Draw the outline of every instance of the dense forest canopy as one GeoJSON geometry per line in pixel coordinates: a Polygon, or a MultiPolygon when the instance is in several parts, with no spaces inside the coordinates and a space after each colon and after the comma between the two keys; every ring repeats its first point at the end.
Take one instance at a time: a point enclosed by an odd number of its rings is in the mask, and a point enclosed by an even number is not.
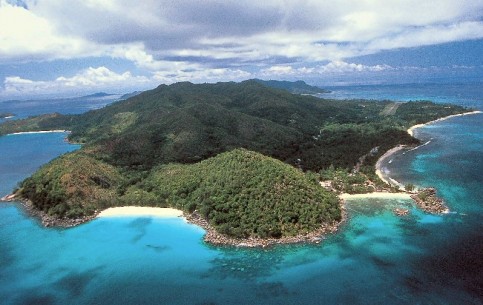
{"type": "Polygon", "coordinates": [[[340,101],[291,94],[287,91],[270,88],[254,80],[237,83],[196,84],[186,83],[177,83],[169,86],[163,85],[130,98],[81,115],[58,115],[54,114],[23,120],[13,121],[0,125],[0,133],[28,130],[71,129],[70,141],[86,143],[86,147],[96,151],[96,156],[113,165],[136,170],[147,170],[158,164],[173,162],[184,163],[197,162],[235,148],[244,148],[262,153],[306,170],[318,171],[332,164],[337,167],[349,167],[355,164],[360,156],[376,146],[381,146],[383,150],[399,144],[408,144],[417,142],[404,131],[408,126],[464,111],[462,107],[420,102],[401,103],[393,115],[384,115],[384,109],[395,103],[388,101],[377,102],[360,100],[340,101]]]}

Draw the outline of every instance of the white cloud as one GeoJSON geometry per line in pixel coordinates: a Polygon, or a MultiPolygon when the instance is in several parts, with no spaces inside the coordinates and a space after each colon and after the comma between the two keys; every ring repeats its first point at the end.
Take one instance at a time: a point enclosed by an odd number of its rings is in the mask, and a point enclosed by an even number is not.
{"type": "Polygon", "coordinates": [[[292,67],[290,66],[281,65],[279,66],[273,66],[267,69],[263,69],[262,72],[263,74],[268,75],[288,75],[292,74],[297,71],[292,67]]]}
{"type": "Polygon", "coordinates": [[[379,72],[384,71],[393,70],[394,68],[388,65],[373,65],[371,66],[353,63],[347,63],[343,61],[334,61],[322,66],[318,69],[320,73],[335,73],[358,72],[379,72]]]}
{"type": "Polygon", "coordinates": [[[172,56],[199,57],[210,59],[232,59],[244,62],[257,61],[280,56],[310,61],[335,60],[377,52],[381,50],[479,38],[483,37],[481,16],[483,8],[483,2],[471,0],[442,0],[438,1],[412,0],[389,1],[377,0],[366,2],[355,0],[342,0],[335,2],[315,1],[284,1],[280,0],[258,1],[253,0],[220,2],[213,0],[195,2],[186,0],[172,1],[149,0],[138,2],[123,0],[91,0],[87,1],[41,0],[26,1],[28,9],[9,4],[4,0],[0,0],[0,55],[5,58],[17,58],[19,54],[44,59],[99,55],[120,57],[131,60],[142,67],[155,68],[163,58],[172,56]]]}
{"type": "Polygon", "coordinates": [[[483,38],[483,23],[479,22],[471,21],[448,25],[439,25],[423,27],[404,31],[398,35],[377,39],[366,45],[368,50],[380,50],[402,48],[424,46],[445,43],[455,41],[472,39],[483,38]]]}
{"type": "Polygon", "coordinates": [[[68,91],[74,89],[77,91],[88,91],[99,90],[107,88],[113,88],[130,87],[136,84],[139,85],[150,83],[148,78],[140,76],[134,76],[129,72],[125,72],[121,74],[116,73],[105,67],[94,68],[90,67],[71,77],[60,77],[51,81],[36,81],[25,79],[15,76],[7,77],[4,82],[4,90],[1,94],[6,96],[10,95],[13,96],[25,94],[40,93],[56,93],[68,91]]]}
{"type": "Polygon", "coordinates": [[[313,77],[318,75],[329,74],[338,74],[364,72],[379,72],[395,70],[396,69],[388,65],[365,65],[353,63],[349,63],[342,61],[333,61],[326,64],[313,67],[301,67],[295,68],[291,66],[283,65],[273,66],[269,68],[261,70],[261,75],[265,77],[276,76],[289,76],[300,77],[309,76],[313,77]]]}
{"type": "MultiPolygon", "coordinates": [[[[0,0],[0,64],[91,57],[122,59],[134,63],[138,69],[137,73],[144,74],[148,82],[160,81],[167,82],[174,80],[207,81],[248,78],[253,75],[315,75],[335,73],[388,71],[391,67],[384,65],[368,66],[347,62],[349,58],[396,49],[483,38],[483,1],[479,0],[373,0],[369,1],[351,0],[326,1],[312,0],[252,0],[238,1],[146,0],[142,1],[118,0],[94,0],[76,1],[54,0],[25,0],[26,6],[15,6],[12,1],[0,0]]],[[[61,77],[54,81],[35,81],[30,84],[22,84],[29,77],[10,77],[5,81],[7,90],[60,87],[89,86],[112,79],[111,84],[144,80],[124,73],[104,76],[84,75],[61,77]],[[97,76],[101,81],[92,81],[97,76]]]]}
{"type": "Polygon", "coordinates": [[[10,5],[4,0],[0,0],[0,59],[29,59],[33,58],[44,59],[52,57],[63,58],[76,56],[86,51],[86,44],[82,39],[70,36],[56,34],[55,29],[49,21],[36,15],[22,7],[10,5]]]}
{"type": "Polygon", "coordinates": [[[247,79],[252,77],[252,74],[246,71],[239,69],[218,68],[208,69],[199,68],[195,70],[189,70],[185,71],[181,70],[167,71],[158,71],[153,74],[153,80],[159,83],[171,84],[172,83],[186,81],[195,82],[206,82],[229,81],[239,81],[247,79]]]}
{"type": "Polygon", "coordinates": [[[131,72],[117,73],[103,66],[95,68],[90,67],[81,71],[70,77],[62,76],[50,81],[36,81],[15,76],[6,77],[3,84],[4,90],[0,92],[0,96],[19,96],[37,94],[48,94],[68,92],[92,92],[102,90],[113,92],[123,92],[123,88],[150,88],[156,86],[160,83],[168,84],[183,81],[200,82],[223,81],[240,81],[251,77],[251,73],[237,69],[229,69],[225,68],[205,69],[199,66],[195,69],[187,70],[161,70],[152,72],[150,77],[142,76],[134,76],[131,72]]]}

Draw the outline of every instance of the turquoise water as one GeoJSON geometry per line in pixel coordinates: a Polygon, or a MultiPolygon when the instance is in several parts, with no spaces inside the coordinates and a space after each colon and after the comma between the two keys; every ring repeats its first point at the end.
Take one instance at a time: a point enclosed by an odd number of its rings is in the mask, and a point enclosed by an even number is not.
{"type": "MultiPolygon", "coordinates": [[[[411,201],[371,199],[348,201],[349,219],[337,234],[329,236],[320,245],[291,245],[265,249],[245,249],[213,247],[202,242],[203,230],[178,218],[102,218],[71,229],[43,228],[16,204],[0,204],[0,304],[482,304],[482,266],[483,240],[481,187],[482,115],[454,118],[420,130],[417,136],[433,141],[428,145],[399,157],[387,165],[397,180],[410,181],[420,186],[434,185],[454,213],[442,216],[428,215],[415,208],[411,201]],[[405,207],[411,210],[410,217],[398,218],[390,212],[396,207],[405,207]]],[[[5,195],[21,180],[50,159],[62,153],[78,148],[63,141],[64,133],[0,136],[0,195],[5,195]]]]}

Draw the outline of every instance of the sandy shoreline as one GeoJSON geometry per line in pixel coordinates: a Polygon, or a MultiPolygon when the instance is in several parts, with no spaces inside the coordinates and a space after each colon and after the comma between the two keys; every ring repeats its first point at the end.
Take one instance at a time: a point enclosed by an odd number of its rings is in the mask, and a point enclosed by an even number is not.
{"type": "Polygon", "coordinates": [[[426,126],[431,124],[449,119],[455,117],[470,115],[476,114],[483,113],[482,111],[476,110],[478,111],[473,111],[459,114],[451,115],[435,120],[422,124],[418,124],[410,127],[407,131],[411,136],[414,136],[414,130],[418,128],[426,126]]]}
{"type": "Polygon", "coordinates": [[[147,216],[169,218],[179,217],[183,216],[183,211],[171,208],[148,207],[130,206],[125,207],[117,207],[109,208],[99,213],[97,216],[101,218],[106,217],[128,217],[147,216]]]}
{"type": "Polygon", "coordinates": [[[384,175],[382,167],[382,162],[397,152],[405,148],[407,146],[403,145],[399,145],[389,150],[380,157],[377,161],[375,167],[376,171],[375,172],[376,174],[381,180],[390,185],[394,184],[396,182],[397,184],[397,181],[392,180],[384,175]]]}
{"type": "Polygon", "coordinates": [[[44,131],[35,131],[21,132],[11,133],[6,135],[16,135],[29,134],[33,134],[50,133],[69,133],[69,131],[65,130],[48,130],[44,131]]]}
{"type": "MultiPolygon", "coordinates": [[[[390,185],[394,185],[395,184],[401,188],[402,186],[396,181],[385,175],[384,171],[383,173],[382,162],[391,156],[401,150],[407,147],[403,145],[399,145],[389,150],[380,157],[377,161],[375,166],[376,174],[381,180],[390,185]]],[[[470,115],[483,113],[482,111],[478,110],[459,114],[451,115],[435,120],[422,124],[417,124],[407,129],[407,133],[412,136],[414,136],[414,131],[418,128],[420,128],[428,125],[446,120],[455,117],[470,115]]]]}
{"type": "Polygon", "coordinates": [[[372,192],[374,193],[358,194],[349,194],[345,193],[338,196],[344,200],[358,199],[371,198],[395,199],[411,199],[411,195],[408,193],[398,193],[378,192],[372,192]]]}

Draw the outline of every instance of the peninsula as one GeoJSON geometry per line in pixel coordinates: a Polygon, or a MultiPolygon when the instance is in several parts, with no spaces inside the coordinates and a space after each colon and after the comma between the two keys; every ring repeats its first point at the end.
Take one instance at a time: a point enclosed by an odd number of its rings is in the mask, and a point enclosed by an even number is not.
{"type": "Polygon", "coordinates": [[[239,83],[196,84],[188,83],[163,85],[101,109],[78,115],[51,114],[0,124],[0,134],[45,130],[70,130],[69,141],[84,144],[80,150],[59,157],[22,182],[15,194],[44,219],[49,219],[48,225],[73,225],[90,219],[106,208],[121,206],[169,207],[183,211],[187,219],[207,229],[206,240],[213,243],[252,246],[291,242],[319,241],[322,233],[333,232],[344,217],[344,211],[336,193],[319,186],[320,181],[336,172],[347,179],[335,186],[353,193],[373,191],[386,186],[374,173],[374,165],[384,152],[397,145],[418,145],[419,141],[406,132],[409,127],[447,116],[468,112],[466,108],[445,104],[435,104],[427,101],[403,103],[358,100],[340,101],[293,94],[285,90],[270,87],[256,80],[250,80],[239,83]],[[354,188],[354,180],[371,182],[354,188]]]}
{"type": "Polygon", "coordinates": [[[12,118],[16,115],[15,114],[8,112],[0,112],[0,119],[12,118]]]}

